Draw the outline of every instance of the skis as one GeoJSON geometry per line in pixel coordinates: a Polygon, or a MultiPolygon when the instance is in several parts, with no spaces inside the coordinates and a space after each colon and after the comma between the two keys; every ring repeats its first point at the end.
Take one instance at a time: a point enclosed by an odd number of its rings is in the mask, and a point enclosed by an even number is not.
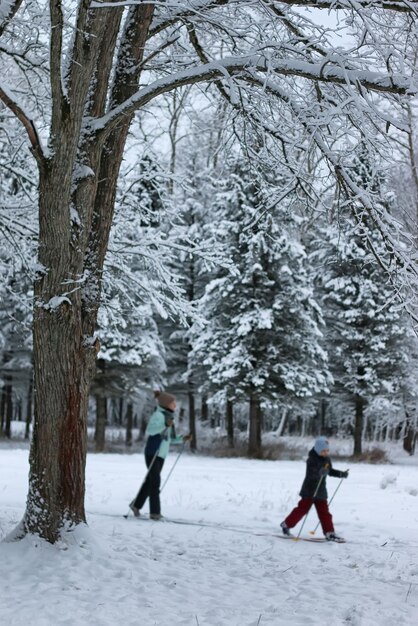
{"type": "Polygon", "coordinates": [[[238,532],[249,532],[244,529],[237,527],[229,527],[224,525],[220,523],[215,523],[196,521],[178,519],[165,517],[165,516],[158,520],[153,520],[147,515],[142,514],[138,517],[127,515],[122,515],[126,519],[131,518],[135,520],[159,523],[169,523],[192,526],[204,527],[217,529],[224,530],[230,530],[238,532]]]}
{"type": "Polygon", "coordinates": [[[328,541],[325,537],[313,537],[301,536],[299,537],[295,536],[277,535],[277,537],[282,539],[293,540],[294,542],[303,541],[317,543],[346,543],[346,540],[341,538],[337,540],[328,541]]]}
{"type": "MultiPolygon", "coordinates": [[[[133,520],[161,523],[168,523],[181,525],[194,526],[205,528],[211,528],[217,530],[223,530],[233,532],[241,533],[254,536],[265,537],[271,537],[292,540],[295,542],[302,541],[317,543],[332,543],[328,541],[323,537],[311,537],[305,536],[301,537],[291,536],[287,536],[280,534],[265,532],[254,532],[248,529],[240,527],[228,526],[219,523],[215,523],[195,521],[163,517],[159,520],[152,520],[149,516],[143,515],[139,517],[135,517],[132,515],[133,520]]],[[[338,541],[334,541],[333,543],[345,543],[345,539],[338,541]]],[[[128,519],[128,515],[124,515],[124,519],[128,519]]]]}
{"type": "Polygon", "coordinates": [[[294,542],[304,541],[308,542],[319,543],[325,543],[326,539],[325,538],[317,537],[318,538],[303,536],[298,537],[296,536],[288,536],[281,534],[283,535],[277,535],[278,538],[283,539],[290,540],[294,542]]]}
{"type": "Polygon", "coordinates": [[[346,540],[341,538],[338,540],[328,540],[324,537],[294,536],[289,536],[281,534],[259,533],[254,533],[258,536],[273,536],[282,539],[291,540],[295,542],[303,541],[307,542],[318,543],[346,543],[346,540]]]}

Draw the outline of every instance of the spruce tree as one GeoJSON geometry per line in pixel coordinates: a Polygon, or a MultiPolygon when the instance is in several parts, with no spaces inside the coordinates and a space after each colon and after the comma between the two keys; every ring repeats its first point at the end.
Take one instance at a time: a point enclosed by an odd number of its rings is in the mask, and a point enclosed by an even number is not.
{"type": "Polygon", "coordinates": [[[273,187],[266,177],[258,177],[243,158],[236,158],[225,171],[214,196],[212,212],[216,231],[232,261],[233,271],[221,269],[209,284],[200,302],[200,310],[205,320],[204,328],[195,327],[193,357],[196,362],[203,363],[207,370],[208,387],[229,401],[248,401],[250,406],[249,421],[249,455],[260,454],[262,409],[270,403],[293,402],[297,398],[307,397],[327,389],[330,382],[327,366],[327,357],[320,345],[321,312],[314,299],[304,247],[296,238],[297,224],[283,205],[272,208],[272,198],[279,190],[279,184],[273,187]]]}
{"type": "MultiPolygon", "coordinates": [[[[373,227],[365,212],[353,202],[339,212],[339,221],[326,228],[325,239],[318,246],[319,251],[320,281],[326,318],[331,370],[335,381],[334,391],[337,396],[347,398],[354,406],[353,432],[354,438],[354,455],[362,454],[362,438],[365,408],[372,397],[379,395],[394,396],[399,390],[408,357],[405,348],[405,325],[399,301],[382,265],[387,262],[387,254],[379,233],[373,227]]],[[[359,185],[383,204],[385,200],[384,189],[384,180],[378,168],[373,166],[364,144],[360,144],[353,160],[352,174],[359,185]]]]}

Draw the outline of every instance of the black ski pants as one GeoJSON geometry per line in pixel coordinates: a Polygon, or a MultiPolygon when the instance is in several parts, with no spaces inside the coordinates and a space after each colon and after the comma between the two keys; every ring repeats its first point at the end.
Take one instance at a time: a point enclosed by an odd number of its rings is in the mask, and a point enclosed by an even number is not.
{"type": "Polygon", "coordinates": [[[135,500],[134,505],[138,510],[142,508],[147,498],[149,497],[150,514],[155,515],[161,515],[160,496],[161,471],[165,460],[157,456],[153,462],[154,455],[145,455],[145,460],[147,468],[150,468],[151,462],[152,466],[135,500]]]}

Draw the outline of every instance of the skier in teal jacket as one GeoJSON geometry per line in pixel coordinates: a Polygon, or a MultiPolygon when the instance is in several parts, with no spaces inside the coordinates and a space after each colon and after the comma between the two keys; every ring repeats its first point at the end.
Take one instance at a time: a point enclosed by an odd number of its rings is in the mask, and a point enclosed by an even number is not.
{"type": "Polygon", "coordinates": [[[191,435],[176,436],[174,426],[174,412],[176,408],[176,397],[166,392],[154,392],[159,405],[150,418],[146,431],[148,437],[145,449],[145,460],[148,470],[146,478],[137,496],[129,505],[134,515],[139,518],[141,508],[149,496],[150,518],[154,520],[161,519],[160,489],[161,477],[161,471],[170,448],[170,444],[181,444],[191,439],[191,435]]]}

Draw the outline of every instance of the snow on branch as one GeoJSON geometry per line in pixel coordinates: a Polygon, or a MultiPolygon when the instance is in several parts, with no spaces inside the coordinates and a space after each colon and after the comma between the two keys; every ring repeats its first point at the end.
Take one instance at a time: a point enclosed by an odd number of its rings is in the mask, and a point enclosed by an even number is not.
{"type": "Polygon", "coordinates": [[[386,75],[381,73],[364,70],[351,69],[324,63],[311,63],[295,59],[268,60],[257,54],[233,57],[228,57],[199,66],[190,68],[156,80],[146,87],[141,89],[119,106],[115,108],[99,119],[91,121],[90,128],[92,132],[99,131],[109,132],[127,115],[131,114],[160,95],[171,91],[182,86],[222,78],[226,73],[235,75],[239,74],[241,79],[246,80],[247,72],[253,76],[255,72],[270,73],[274,72],[279,75],[302,77],[310,80],[345,85],[351,85],[373,91],[403,95],[416,93],[416,88],[409,77],[399,74],[386,75]]]}
{"type": "MultiPolygon", "coordinates": [[[[402,12],[417,12],[417,2],[413,0],[308,0],[265,0],[263,4],[272,6],[281,5],[300,6],[321,9],[339,10],[344,9],[381,9],[402,12]]],[[[200,0],[194,3],[190,3],[189,13],[190,15],[199,11],[213,8],[231,3],[231,0],[200,0]]],[[[143,0],[123,0],[112,2],[97,0],[91,3],[91,8],[100,8],[114,6],[128,6],[140,4],[143,0]]],[[[150,2],[146,2],[158,5],[160,2],[150,2]]]]}
{"type": "MultiPolygon", "coordinates": [[[[113,8],[118,7],[135,6],[141,4],[153,5],[157,6],[161,5],[165,8],[167,3],[156,0],[116,0],[112,2],[104,0],[94,0],[91,4],[91,8],[94,9],[109,7],[113,8]]],[[[201,11],[211,9],[231,3],[231,0],[197,0],[196,2],[187,2],[187,14],[190,15],[195,14],[201,11]]],[[[185,15],[184,7],[181,3],[175,2],[175,6],[173,6],[171,10],[177,9],[183,15],[185,15]]]]}
{"type": "MultiPolygon", "coordinates": [[[[327,145],[326,138],[322,136],[320,129],[315,120],[312,125],[301,108],[278,83],[271,78],[263,81],[259,74],[254,71],[253,76],[254,84],[262,85],[268,92],[285,102],[291,109],[295,117],[304,128],[328,163],[338,182],[348,199],[348,203],[358,203],[370,217],[383,239],[392,267],[388,267],[382,260],[378,260],[390,278],[397,270],[402,270],[405,278],[403,286],[404,290],[415,291],[418,278],[418,270],[416,266],[415,254],[411,252],[413,241],[402,229],[401,224],[393,219],[387,220],[383,206],[377,206],[371,193],[358,185],[340,159],[340,155],[327,145]],[[387,228],[390,220],[392,229],[387,228]]],[[[358,219],[355,208],[353,207],[354,218],[358,219]]],[[[418,323],[418,318],[415,314],[414,318],[418,323]]]]}
{"type": "Polygon", "coordinates": [[[278,5],[282,4],[294,6],[300,6],[321,9],[328,9],[332,10],[345,9],[382,9],[400,12],[414,13],[418,13],[418,2],[407,0],[320,0],[282,0],[271,2],[271,4],[278,5]]]}

